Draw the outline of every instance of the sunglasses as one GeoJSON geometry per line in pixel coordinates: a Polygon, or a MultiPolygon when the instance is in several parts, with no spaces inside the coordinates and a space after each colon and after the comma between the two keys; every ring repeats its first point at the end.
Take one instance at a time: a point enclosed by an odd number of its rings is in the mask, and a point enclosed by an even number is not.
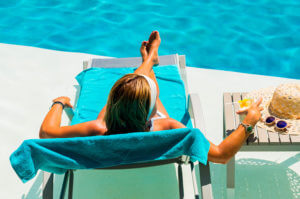
{"type": "Polygon", "coordinates": [[[277,119],[273,116],[268,116],[265,120],[265,124],[269,126],[271,126],[275,125],[275,129],[279,130],[280,131],[286,131],[288,126],[287,122],[286,121],[277,119]]]}

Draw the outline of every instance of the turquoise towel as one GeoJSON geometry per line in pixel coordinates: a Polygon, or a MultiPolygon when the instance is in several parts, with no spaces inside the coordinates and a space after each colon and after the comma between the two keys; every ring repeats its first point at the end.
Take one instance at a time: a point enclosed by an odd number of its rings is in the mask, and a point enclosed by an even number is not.
{"type": "Polygon", "coordinates": [[[85,169],[111,167],[111,166],[156,160],[160,160],[174,158],[184,155],[190,156],[192,161],[197,161],[206,164],[209,147],[209,143],[203,135],[198,129],[188,128],[177,129],[162,131],[150,132],[152,133],[145,132],[104,136],[98,136],[71,138],[47,139],[37,139],[25,140],[17,150],[10,157],[11,164],[21,180],[25,182],[33,178],[39,169],[50,172],[59,174],[64,172],[69,169],[85,169]]]}
{"type": "MultiPolygon", "coordinates": [[[[69,138],[45,139],[37,139],[25,140],[17,150],[10,157],[11,164],[17,174],[24,183],[33,178],[39,169],[54,173],[63,173],[69,169],[82,169],[101,168],[133,163],[174,158],[184,155],[190,156],[192,161],[198,161],[204,164],[207,162],[207,156],[210,144],[198,129],[190,128],[185,128],[181,129],[177,129],[153,132],[142,132],[116,135],[69,138]]],[[[115,81],[126,73],[132,73],[135,68],[120,68],[116,69],[108,68],[94,68],[82,72],[76,77],[81,87],[80,95],[77,104],[72,124],[74,124],[95,119],[106,102],[109,91],[115,81]]],[[[186,101],[183,83],[178,72],[177,66],[165,66],[154,68],[160,88],[160,97],[168,112],[171,117],[184,123],[187,127],[191,127],[191,122],[186,110],[186,101]]]]}

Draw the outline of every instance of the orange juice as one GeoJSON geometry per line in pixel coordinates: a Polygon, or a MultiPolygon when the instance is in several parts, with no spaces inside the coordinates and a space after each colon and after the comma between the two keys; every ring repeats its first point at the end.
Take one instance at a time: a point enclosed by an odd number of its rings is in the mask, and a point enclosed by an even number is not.
{"type": "MultiPolygon", "coordinates": [[[[251,99],[244,98],[246,99],[240,100],[238,101],[239,105],[239,111],[243,111],[249,109],[253,102],[253,100],[251,99]]],[[[244,122],[243,121],[246,116],[247,112],[246,112],[239,114],[240,120],[240,122],[244,122]]]]}

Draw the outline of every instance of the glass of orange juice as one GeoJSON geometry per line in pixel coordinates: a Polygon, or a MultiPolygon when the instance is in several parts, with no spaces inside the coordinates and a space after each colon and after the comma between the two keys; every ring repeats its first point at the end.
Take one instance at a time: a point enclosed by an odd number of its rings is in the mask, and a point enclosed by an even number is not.
{"type": "MultiPolygon", "coordinates": [[[[254,100],[246,98],[242,100],[240,100],[238,101],[239,105],[239,111],[244,111],[246,110],[252,105],[253,101],[254,100]]],[[[240,122],[243,122],[244,118],[245,119],[247,112],[244,112],[239,114],[240,120],[240,122]]]]}

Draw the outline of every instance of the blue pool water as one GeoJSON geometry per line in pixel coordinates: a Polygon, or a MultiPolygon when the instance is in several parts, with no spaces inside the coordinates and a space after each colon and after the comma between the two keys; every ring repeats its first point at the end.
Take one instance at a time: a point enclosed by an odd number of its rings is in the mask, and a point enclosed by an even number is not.
{"type": "Polygon", "coordinates": [[[81,52],[118,57],[139,56],[139,47],[141,42],[146,39],[152,30],[159,30],[162,38],[160,54],[178,53],[187,55],[187,66],[189,66],[251,73],[300,79],[300,0],[210,0],[194,1],[188,0],[156,1],[134,1],[122,0],[112,1],[84,0],[60,0],[11,0],[9,1],[0,1],[0,42],[5,43],[18,44],[58,50],[81,52]]]}

